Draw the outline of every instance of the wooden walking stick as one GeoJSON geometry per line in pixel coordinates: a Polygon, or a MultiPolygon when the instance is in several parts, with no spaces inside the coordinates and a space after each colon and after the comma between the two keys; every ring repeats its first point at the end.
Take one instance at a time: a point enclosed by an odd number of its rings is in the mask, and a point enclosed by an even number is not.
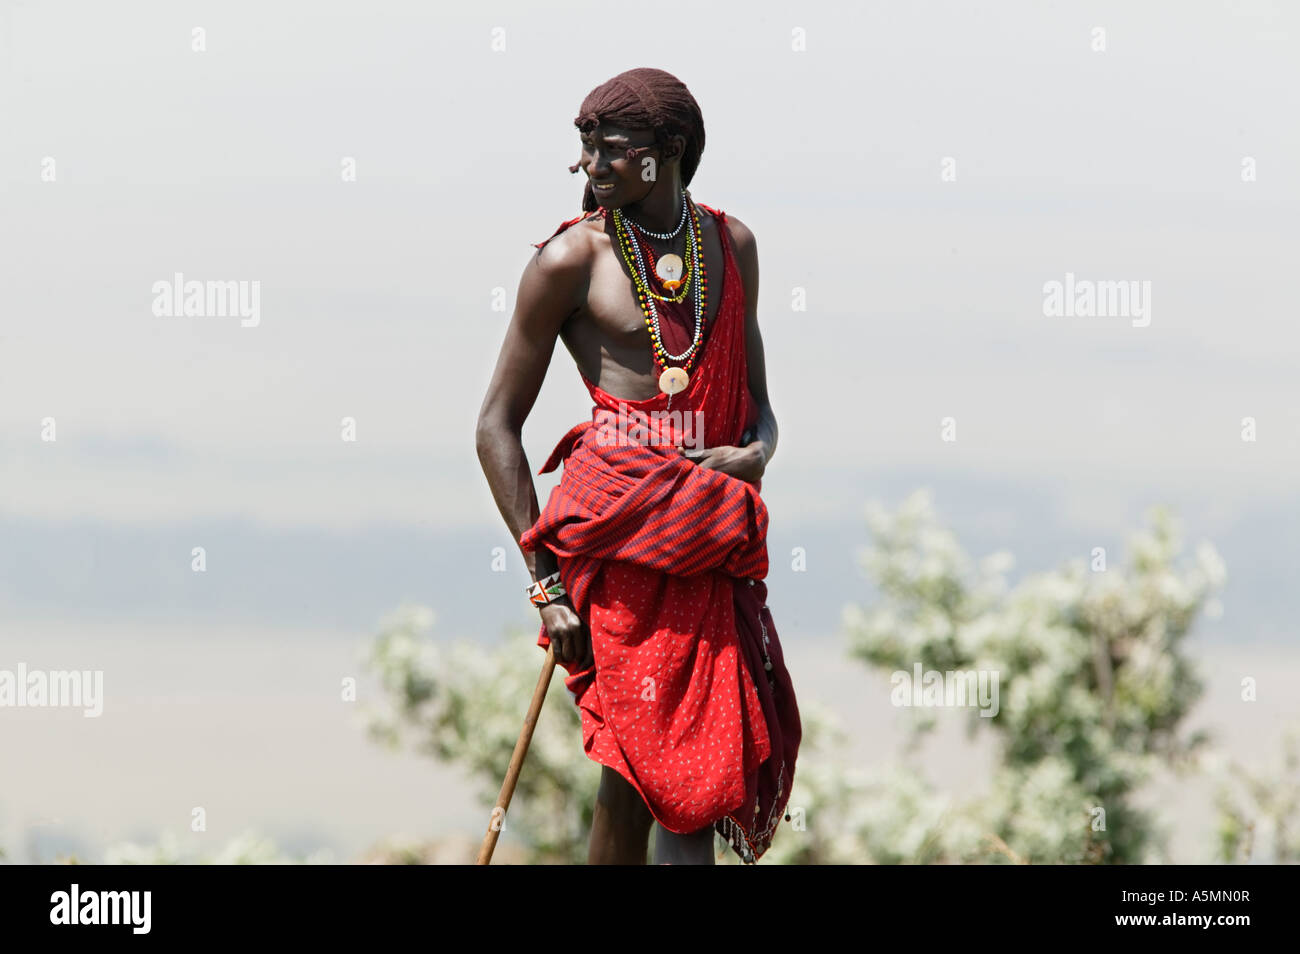
{"type": "Polygon", "coordinates": [[[545,660],[504,781],[490,820],[476,863],[482,865],[489,864],[527,752],[539,714],[549,686],[556,663],[553,643],[549,643],[545,660]]]}

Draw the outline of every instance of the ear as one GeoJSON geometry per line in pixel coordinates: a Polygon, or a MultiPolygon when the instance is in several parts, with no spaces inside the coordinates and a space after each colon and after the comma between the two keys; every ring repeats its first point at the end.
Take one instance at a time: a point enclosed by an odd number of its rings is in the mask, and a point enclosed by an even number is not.
{"type": "Polygon", "coordinates": [[[664,151],[664,157],[665,161],[674,160],[680,161],[684,153],[686,145],[686,138],[680,134],[676,134],[669,137],[667,145],[664,151]]]}

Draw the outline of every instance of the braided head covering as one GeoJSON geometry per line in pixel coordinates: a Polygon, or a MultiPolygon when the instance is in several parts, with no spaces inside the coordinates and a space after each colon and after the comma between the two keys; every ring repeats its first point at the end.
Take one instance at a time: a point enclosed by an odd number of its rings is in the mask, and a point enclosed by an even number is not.
{"type": "MultiPolygon", "coordinates": [[[[653,68],[636,68],[618,74],[590,92],[582,103],[574,124],[583,133],[603,123],[633,130],[653,130],[656,147],[666,147],[671,136],[682,135],[687,141],[681,159],[682,186],[688,186],[698,166],[705,144],[705,129],[700,108],[688,88],[669,72],[653,68]]],[[[583,212],[591,212],[599,208],[589,180],[583,195],[583,212]]],[[[580,163],[569,167],[574,174],[580,169],[580,163]]]]}

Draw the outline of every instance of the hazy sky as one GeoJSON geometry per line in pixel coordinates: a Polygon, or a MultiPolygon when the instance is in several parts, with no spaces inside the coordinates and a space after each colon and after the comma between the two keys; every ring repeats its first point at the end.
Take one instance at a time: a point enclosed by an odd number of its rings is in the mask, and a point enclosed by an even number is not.
{"type": "MultiPolygon", "coordinates": [[[[834,533],[863,538],[862,503],[927,484],[962,535],[1025,552],[1056,532],[1068,553],[1117,538],[1154,501],[1178,505],[1193,536],[1221,537],[1293,517],[1300,453],[1292,276],[1300,246],[1297,126],[1297,12],[1284,4],[1162,5],[946,4],[663,6],[624,43],[608,5],[435,7],[421,4],[133,4],[130,15],[103,5],[12,3],[4,6],[4,323],[0,333],[0,521],[37,552],[55,529],[117,542],[145,538],[164,562],[248,527],[245,573],[268,548],[303,542],[280,563],[310,562],[337,540],[418,574],[434,549],[505,600],[524,576],[473,452],[472,428],[510,313],[491,308],[495,289],[512,298],[531,246],[579,208],[574,114],[589,88],[633,64],[666,67],[690,85],[705,114],[708,141],[692,194],[745,220],[759,238],[759,312],[781,442],[764,484],[775,533],[822,554],[822,604],[856,573],[834,533]],[[154,316],[153,284],[179,272],[193,280],[260,282],[260,321],[154,316]],[[1066,277],[1149,283],[1149,325],[1124,317],[1045,317],[1043,285],[1066,277]],[[506,545],[512,562],[508,585],[489,569],[492,547],[506,545]],[[393,536],[423,539],[424,550],[395,551],[393,536]],[[340,440],[342,418],[356,418],[357,441],[340,440]],[[1242,418],[1256,418],[1258,440],[1241,441],[1242,418]],[[55,418],[58,442],[39,440],[44,418],[55,418]],[[955,420],[956,442],[939,439],[946,417],[955,420]],[[355,160],[357,181],[342,181],[343,159],[355,160]],[[794,288],[805,290],[807,311],[792,310],[794,288]]],[[[562,346],[523,436],[534,472],[567,426],[589,415],[590,401],[562,346]]],[[[1298,562],[1270,539],[1268,556],[1237,554],[1266,568],[1298,562]]],[[[459,595],[465,582],[445,576],[420,598],[459,595]]],[[[541,496],[559,477],[536,478],[541,496]]]]}
{"type": "MultiPolygon", "coordinates": [[[[531,246],[580,209],[575,112],[590,88],[628,67],[660,66],[687,82],[702,107],[708,140],[692,195],[741,219],[756,233],[760,257],[759,317],[781,442],[763,483],[772,518],[772,601],[784,640],[831,634],[843,603],[867,594],[853,556],[868,541],[862,506],[930,485],[942,514],[973,552],[1008,547],[1027,571],[1120,542],[1149,504],[1166,502],[1225,555],[1230,580],[1215,640],[1293,642],[1300,466],[1300,342],[1293,284],[1300,247],[1300,11],[1286,3],[661,3],[652,8],[589,3],[0,3],[0,607],[7,619],[115,639],[130,621],[234,620],[268,638],[314,626],[360,635],[403,598],[432,604],[450,632],[481,639],[537,620],[524,598],[525,574],[474,455],[473,428],[531,246]],[[188,280],[260,282],[260,320],[155,316],[153,284],[181,272],[188,280]],[[1043,285],[1067,277],[1149,287],[1149,325],[1127,317],[1046,317],[1043,285]],[[190,548],[208,548],[207,577],[189,573],[190,548]],[[806,574],[788,568],[793,546],[809,551],[806,574]],[[509,550],[508,573],[489,570],[495,546],[509,550]],[[340,440],[341,418],[356,419],[357,441],[340,440]],[[56,420],[57,442],[41,441],[43,419],[56,420]],[[940,439],[943,419],[955,420],[956,442],[940,439]],[[1241,440],[1245,417],[1256,420],[1257,440],[1241,440]]],[[[591,402],[561,346],[523,438],[534,471],[591,402]]],[[[536,479],[543,498],[559,475],[536,479]]]]}

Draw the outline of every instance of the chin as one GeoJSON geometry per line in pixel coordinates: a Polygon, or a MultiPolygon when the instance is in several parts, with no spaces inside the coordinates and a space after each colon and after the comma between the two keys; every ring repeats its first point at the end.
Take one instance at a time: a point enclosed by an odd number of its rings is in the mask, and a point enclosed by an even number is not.
{"type": "Polygon", "coordinates": [[[643,200],[645,196],[628,197],[627,188],[623,183],[619,183],[615,188],[612,195],[608,198],[602,198],[600,194],[593,190],[593,194],[598,205],[610,210],[617,209],[622,209],[635,204],[643,200]]]}

